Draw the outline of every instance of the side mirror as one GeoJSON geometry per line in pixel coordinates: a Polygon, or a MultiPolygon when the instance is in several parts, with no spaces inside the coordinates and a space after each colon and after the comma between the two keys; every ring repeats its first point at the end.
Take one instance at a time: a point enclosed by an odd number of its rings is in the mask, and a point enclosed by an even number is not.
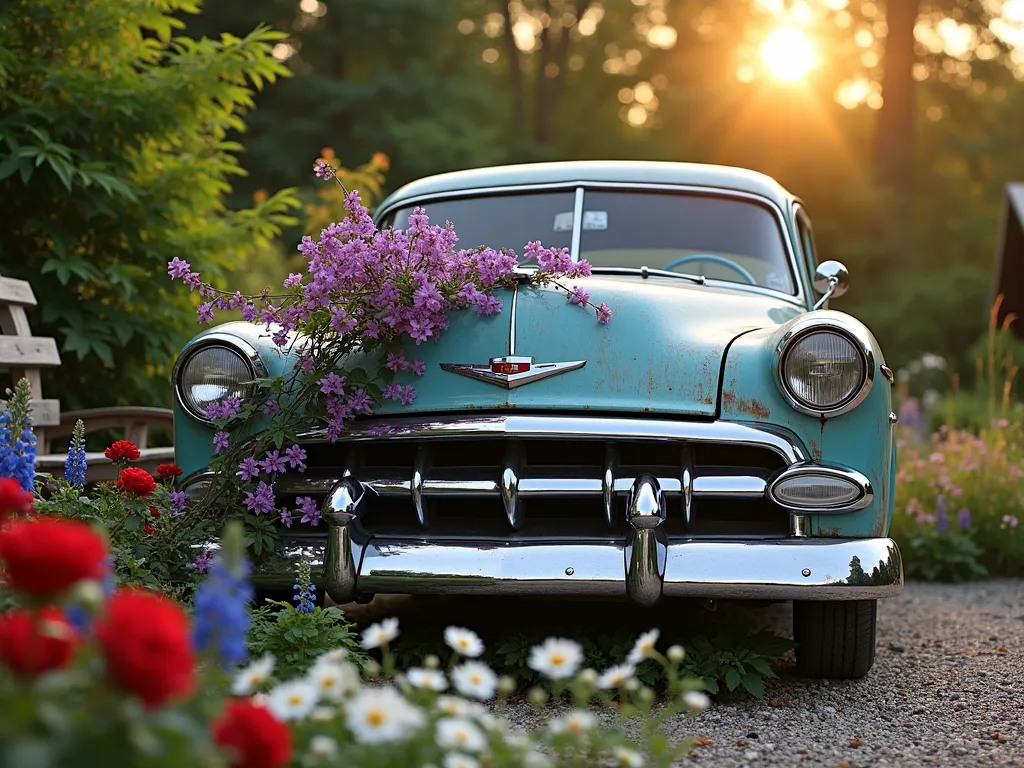
{"type": "Polygon", "coordinates": [[[822,296],[815,305],[813,309],[819,309],[830,299],[842,296],[847,290],[849,286],[849,274],[847,268],[841,262],[830,260],[819,264],[816,269],[813,284],[814,290],[822,296]]]}

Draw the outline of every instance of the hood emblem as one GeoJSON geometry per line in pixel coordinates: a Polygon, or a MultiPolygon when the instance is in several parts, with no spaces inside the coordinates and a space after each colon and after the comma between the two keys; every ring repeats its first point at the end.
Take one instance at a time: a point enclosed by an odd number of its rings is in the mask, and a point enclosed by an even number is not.
{"type": "Polygon", "coordinates": [[[582,368],[586,364],[585,360],[568,362],[536,363],[533,357],[511,356],[491,358],[487,365],[441,363],[440,367],[444,370],[506,388],[511,389],[552,376],[582,368]]]}

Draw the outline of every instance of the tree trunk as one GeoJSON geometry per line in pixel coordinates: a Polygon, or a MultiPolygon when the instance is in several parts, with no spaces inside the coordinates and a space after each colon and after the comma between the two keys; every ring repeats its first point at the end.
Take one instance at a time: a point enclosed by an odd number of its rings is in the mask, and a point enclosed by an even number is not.
{"type": "Polygon", "coordinates": [[[888,33],[886,37],[882,86],[883,103],[878,116],[875,144],[875,181],[889,187],[901,197],[908,198],[912,195],[916,113],[914,96],[915,84],[912,73],[915,56],[914,49],[914,27],[918,13],[919,0],[889,0],[887,4],[887,17],[888,33]]]}

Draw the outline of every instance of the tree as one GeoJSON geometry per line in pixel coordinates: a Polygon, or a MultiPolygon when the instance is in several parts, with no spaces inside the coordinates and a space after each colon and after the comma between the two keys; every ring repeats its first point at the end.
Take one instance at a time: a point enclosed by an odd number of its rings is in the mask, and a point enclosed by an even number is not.
{"type": "Polygon", "coordinates": [[[253,91],[287,72],[271,55],[271,46],[281,35],[260,26],[246,36],[196,40],[177,34],[183,24],[171,14],[198,11],[198,4],[189,0],[92,0],[75,4],[57,0],[22,0],[5,3],[0,11],[0,196],[4,201],[4,226],[0,231],[0,273],[29,280],[41,304],[30,320],[36,334],[57,337],[62,348],[63,367],[46,382],[47,394],[61,398],[66,408],[120,402],[164,404],[169,398],[167,372],[182,343],[195,332],[194,297],[181,296],[166,279],[166,263],[175,256],[189,260],[195,268],[214,275],[225,273],[242,252],[277,235],[297,201],[285,190],[246,210],[229,210],[223,203],[232,179],[242,173],[235,156],[240,147],[226,135],[244,129],[242,116],[252,105],[253,91]]]}

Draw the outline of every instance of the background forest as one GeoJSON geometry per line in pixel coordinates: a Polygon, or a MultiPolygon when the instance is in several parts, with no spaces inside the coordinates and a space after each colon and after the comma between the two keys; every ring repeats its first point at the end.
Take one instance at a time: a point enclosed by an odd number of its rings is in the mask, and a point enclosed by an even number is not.
{"type": "MultiPolygon", "coordinates": [[[[12,104],[67,115],[67,102],[45,102],[54,69],[108,45],[111,72],[123,67],[123,90],[111,95],[109,77],[96,86],[110,95],[89,114],[98,119],[70,130],[60,146],[90,147],[89,131],[103,132],[113,166],[105,172],[127,185],[135,200],[90,186],[105,202],[92,213],[82,211],[79,192],[61,178],[24,178],[36,157],[0,159],[0,193],[12,200],[11,221],[33,221],[60,195],[76,200],[66,215],[86,222],[63,241],[22,230],[0,236],[0,273],[32,279],[38,295],[77,294],[32,322],[63,345],[65,365],[50,389],[69,406],[110,403],[111,391],[125,402],[167,402],[166,364],[195,326],[163,319],[135,342],[140,327],[108,318],[111,301],[75,318],[80,303],[109,292],[117,301],[152,308],[165,287],[157,277],[172,250],[215,270],[245,272],[251,288],[282,278],[300,234],[330,215],[331,201],[316,197],[310,163],[329,146],[345,168],[361,167],[362,186],[373,198],[425,174],[499,163],[564,159],[657,159],[735,164],[769,173],[808,202],[822,258],[839,258],[851,269],[852,289],[834,306],[862,317],[878,336],[894,369],[930,353],[948,362],[937,380],[910,386],[948,388],[952,373],[969,383],[974,371],[974,346],[984,334],[993,293],[994,260],[1005,182],[1024,179],[1024,46],[1024,0],[384,0],[224,0],[115,3],[93,0],[80,11],[57,15],[42,3],[13,3],[0,13],[0,92],[0,140],[23,148],[36,140],[12,127],[12,104]],[[148,216],[161,221],[139,240],[153,256],[142,258],[137,247],[109,243],[84,265],[45,242],[68,247],[116,204],[118,222],[148,216]],[[171,179],[143,178],[131,137],[143,136],[152,152],[145,169],[174,158],[181,172],[171,179]],[[157,185],[190,212],[188,221],[168,222],[166,207],[139,209],[157,185]],[[107,38],[94,16],[105,6],[120,18],[107,38]],[[163,73],[163,88],[138,86],[138,71],[163,73]],[[136,48],[125,50],[124,24],[134,31],[136,48]],[[36,91],[26,85],[30,67],[37,70],[36,91]],[[123,112],[139,104],[128,127],[123,112]],[[135,162],[131,173],[117,173],[117,166],[135,162]],[[33,33],[46,44],[32,49],[33,33]],[[117,386],[98,388],[104,376],[117,386]]],[[[83,70],[70,85],[85,90],[89,70],[83,70]]]]}

